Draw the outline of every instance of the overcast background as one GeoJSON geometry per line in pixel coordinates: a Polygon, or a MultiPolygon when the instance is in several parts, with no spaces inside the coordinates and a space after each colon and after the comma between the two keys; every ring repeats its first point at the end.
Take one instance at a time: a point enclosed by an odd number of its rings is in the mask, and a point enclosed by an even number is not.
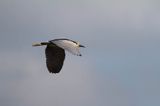
{"type": "Polygon", "coordinates": [[[3,106],[160,106],[160,25],[160,0],[0,0],[0,105],[3,106]],[[45,63],[45,56],[44,51],[45,47],[40,47],[34,48],[30,45],[35,42],[47,41],[53,39],[63,37],[72,39],[80,42],[87,47],[81,50],[83,56],[81,57],[74,56],[67,52],[66,55],[66,59],[63,68],[60,73],[55,75],[48,72],[45,63]]]}

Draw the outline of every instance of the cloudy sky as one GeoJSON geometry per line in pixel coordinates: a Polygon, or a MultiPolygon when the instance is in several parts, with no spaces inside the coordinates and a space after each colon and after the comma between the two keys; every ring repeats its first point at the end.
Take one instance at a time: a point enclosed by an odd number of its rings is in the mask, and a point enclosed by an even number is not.
{"type": "Polygon", "coordinates": [[[0,0],[0,81],[0,105],[3,106],[160,106],[160,76],[160,1],[158,0],[0,0]],[[66,52],[66,59],[63,68],[60,73],[55,75],[48,72],[45,65],[45,56],[44,51],[45,47],[40,47],[34,48],[31,46],[33,42],[47,41],[53,39],[63,37],[69,38],[80,42],[87,47],[81,50],[83,57],[78,57],[66,52]]]}

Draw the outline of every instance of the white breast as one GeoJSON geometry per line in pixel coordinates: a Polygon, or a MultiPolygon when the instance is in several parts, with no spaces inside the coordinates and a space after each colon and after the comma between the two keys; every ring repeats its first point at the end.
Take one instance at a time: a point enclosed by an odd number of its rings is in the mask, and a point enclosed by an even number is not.
{"type": "Polygon", "coordinates": [[[56,40],[51,42],[53,42],[53,43],[62,48],[65,50],[66,50],[75,55],[81,55],[79,51],[79,46],[74,42],[67,40],[56,40]]]}

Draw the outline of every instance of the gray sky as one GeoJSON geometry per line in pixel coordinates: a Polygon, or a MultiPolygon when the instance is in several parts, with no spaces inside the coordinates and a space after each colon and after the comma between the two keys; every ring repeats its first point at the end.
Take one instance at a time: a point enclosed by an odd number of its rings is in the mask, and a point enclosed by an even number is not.
{"type": "Polygon", "coordinates": [[[3,106],[80,106],[159,106],[160,90],[160,67],[159,63],[160,59],[160,11],[160,2],[157,0],[73,0],[8,0],[1,0],[0,3],[0,59],[0,105],[3,106]],[[80,42],[88,48],[81,50],[83,57],[77,57],[67,52],[66,59],[63,68],[59,74],[54,75],[49,73],[46,68],[45,61],[44,47],[34,48],[31,46],[33,42],[47,41],[53,39],[63,37],[69,38],[80,42]]]}

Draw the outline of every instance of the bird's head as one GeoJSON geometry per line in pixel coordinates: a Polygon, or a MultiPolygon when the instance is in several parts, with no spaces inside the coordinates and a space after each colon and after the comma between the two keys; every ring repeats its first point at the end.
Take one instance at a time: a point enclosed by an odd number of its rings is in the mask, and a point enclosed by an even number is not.
{"type": "Polygon", "coordinates": [[[82,47],[85,48],[85,46],[81,45],[78,41],[77,43],[78,47],[82,47]]]}

